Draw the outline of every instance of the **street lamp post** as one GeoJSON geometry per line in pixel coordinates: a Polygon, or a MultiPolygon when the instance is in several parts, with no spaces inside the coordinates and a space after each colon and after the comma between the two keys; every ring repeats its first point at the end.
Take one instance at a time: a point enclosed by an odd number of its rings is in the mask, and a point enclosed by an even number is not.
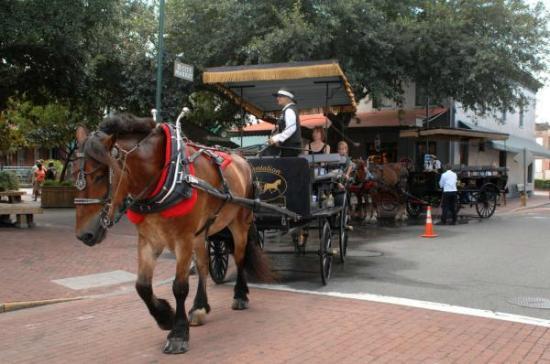
{"type": "Polygon", "coordinates": [[[159,22],[158,43],[157,66],[156,92],[155,105],[158,117],[157,122],[160,122],[162,118],[161,107],[162,75],[163,68],[164,36],[164,14],[165,2],[164,0],[160,0],[159,5],[159,22]]]}

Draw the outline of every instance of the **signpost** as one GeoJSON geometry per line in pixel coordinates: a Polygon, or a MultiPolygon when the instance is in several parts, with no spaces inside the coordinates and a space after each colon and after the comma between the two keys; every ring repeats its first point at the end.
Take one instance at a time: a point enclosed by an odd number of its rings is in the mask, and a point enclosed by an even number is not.
{"type": "Polygon", "coordinates": [[[179,62],[181,61],[176,60],[174,63],[174,76],[178,78],[186,80],[192,82],[193,80],[194,71],[194,67],[191,65],[186,64],[179,62]]]}

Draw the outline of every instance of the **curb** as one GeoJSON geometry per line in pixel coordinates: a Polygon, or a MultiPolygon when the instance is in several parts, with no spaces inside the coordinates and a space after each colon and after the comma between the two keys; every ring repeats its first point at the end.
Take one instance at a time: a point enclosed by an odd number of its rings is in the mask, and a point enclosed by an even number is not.
{"type": "Polygon", "coordinates": [[[520,207],[514,209],[509,212],[511,213],[525,211],[527,210],[534,209],[546,206],[550,206],[550,202],[543,202],[545,203],[541,203],[530,206],[520,207]]]}
{"type": "Polygon", "coordinates": [[[46,305],[66,302],[80,300],[81,300],[87,297],[75,297],[71,298],[67,298],[55,299],[32,301],[11,302],[5,303],[0,303],[0,313],[3,313],[18,310],[35,307],[46,305]]]}

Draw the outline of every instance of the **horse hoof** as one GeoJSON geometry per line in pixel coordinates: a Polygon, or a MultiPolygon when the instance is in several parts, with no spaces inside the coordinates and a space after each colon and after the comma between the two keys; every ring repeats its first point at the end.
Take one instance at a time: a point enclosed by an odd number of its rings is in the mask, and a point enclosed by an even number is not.
{"type": "Polygon", "coordinates": [[[233,300],[232,309],[235,310],[244,310],[248,308],[248,300],[247,300],[239,298],[233,300]]]}
{"type": "Polygon", "coordinates": [[[193,310],[189,313],[189,325],[192,326],[200,326],[204,324],[207,313],[206,309],[202,308],[201,309],[197,309],[193,310]]]}
{"type": "Polygon", "coordinates": [[[187,352],[189,349],[189,342],[185,340],[182,338],[173,337],[168,339],[163,350],[164,354],[181,354],[187,352]]]}

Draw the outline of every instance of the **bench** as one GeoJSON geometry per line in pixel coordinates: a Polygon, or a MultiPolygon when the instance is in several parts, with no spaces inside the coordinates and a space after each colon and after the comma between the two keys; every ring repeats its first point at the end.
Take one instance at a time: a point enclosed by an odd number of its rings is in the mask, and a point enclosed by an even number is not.
{"type": "Polygon", "coordinates": [[[22,201],[22,196],[26,194],[26,192],[22,191],[17,191],[11,190],[13,191],[6,191],[0,192],[0,199],[7,196],[9,204],[10,203],[21,203],[22,201]]]}
{"type": "Polygon", "coordinates": [[[27,203],[11,204],[0,204],[0,222],[6,224],[11,224],[10,215],[16,215],[16,227],[23,228],[25,223],[29,228],[34,226],[34,214],[42,214],[43,212],[42,208],[37,203],[25,202],[27,203]]]}

